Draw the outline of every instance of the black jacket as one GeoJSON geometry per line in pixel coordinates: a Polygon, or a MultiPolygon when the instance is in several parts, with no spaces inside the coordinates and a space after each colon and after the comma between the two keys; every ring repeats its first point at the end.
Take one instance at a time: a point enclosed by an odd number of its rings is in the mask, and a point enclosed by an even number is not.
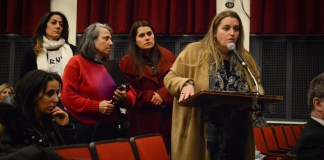
{"type": "Polygon", "coordinates": [[[316,121],[314,119],[310,118],[305,126],[302,131],[302,132],[299,137],[294,151],[298,160],[323,160],[324,158],[324,126],[316,121]]]}
{"type": "Polygon", "coordinates": [[[19,109],[19,107],[15,107],[15,105],[4,102],[0,102],[0,123],[5,127],[4,134],[0,137],[0,153],[10,152],[19,148],[31,145],[31,144],[35,144],[46,147],[63,145],[67,144],[71,144],[75,142],[75,132],[74,125],[70,124],[66,126],[58,126],[50,117],[44,118],[43,123],[45,127],[41,127],[26,119],[26,118],[19,109]]]}

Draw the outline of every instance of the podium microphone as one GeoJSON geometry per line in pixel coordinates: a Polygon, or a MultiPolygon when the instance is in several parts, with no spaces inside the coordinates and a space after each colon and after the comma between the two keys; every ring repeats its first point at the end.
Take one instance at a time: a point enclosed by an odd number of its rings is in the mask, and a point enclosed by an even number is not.
{"type": "Polygon", "coordinates": [[[246,68],[249,74],[253,80],[255,85],[256,90],[256,94],[259,95],[259,87],[257,82],[255,78],[247,65],[244,61],[243,59],[238,53],[236,49],[236,45],[233,43],[228,43],[227,46],[228,50],[231,51],[238,60],[243,66],[245,68],[246,68]]]}
{"type": "Polygon", "coordinates": [[[238,53],[236,50],[236,45],[233,43],[228,43],[227,46],[228,50],[232,52],[241,64],[246,68],[247,68],[247,65],[242,58],[238,53]]]}

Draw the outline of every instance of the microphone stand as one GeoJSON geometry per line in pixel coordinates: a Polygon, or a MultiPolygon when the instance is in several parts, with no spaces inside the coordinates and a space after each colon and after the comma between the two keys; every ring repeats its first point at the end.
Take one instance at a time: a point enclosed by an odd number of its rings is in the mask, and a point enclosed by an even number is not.
{"type": "Polygon", "coordinates": [[[260,104],[258,102],[258,97],[257,97],[259,94],[259,87],[256,80],[251,71],[247,65],[243,62],[242,61],[242,64],[246,70],[247,70],[254,82],[255,83],[256,93],[257,96],[256,97],[252,99],[252,108],[257,115],[262,112],[260,111],[262,110],[260,104]],[[243,63],[244,63],[246,65],[244,66],[243,63]]]}
{"type": "MultiPolygon", "coordinates": [[[[242,58],[238,53],[236,50],[235,44],[233,43],[229,43],[227,46],[229,51],[231,51],[234,55],[240,64],[247,70],[249,75],[252,79],[255,85],[256,95],[257,96],[253,96],[253,97],[251,100],[252,104],[251,108],[253,113],[259,113],[261,112],[261,108],[258,102],[259,102],[258,97],[259,99],[259,87],[256,79],[252,73],[250,69],[243,59],[242,58]]],[[[226,139],[229,137],[226,137],[226,133],[225,131],[225,135],[220,139],[226,142],[230,141],[230,140],[226,139]]],[[[228,152],[225,152],[225,157],[218,157],[221,159],[228,159],[227,156],[231,157],[231,155],[227,155],[226,153],[228,152]]],[[[227,130],[230,132],[232,132],[233,131],[230,126],[226,126],[230,128],[229,129],[224,129],[227,130]]],[[[220,155],[222,155],[222,149],[220,149],[220,155]]],[[[250,110],[249,108],[247,112],[250,112],[250,110]]],[[[228,144],[231,145],[231,143],[228,144]]],[[[232,147],[230,146],[229,146],[230,148],[232,147]]],[[[230,122],[229,124],[231,124],[230,122]]],[[[247,130],[246,132],[248,132],[247,130]]],[[[228,143],[224,143],[226,144],[228,143]]],[[[226,145],[225,147],[227,147],[226,145]]]]}
{"type": "Polygon", "coordinates": [[[246,68],[246,69],[253,80],[255,85],[256,93],[256,95],[259,95],[259,87],[255,77],[254,76],[249,68],[246,64],[245,62],[242,62],[243,67],[246,68]]]}
{"type": "Polygon", "coordinates": [[[237,53],[236,48],[234,43],[229,43],[227,46],[228,50],[232,52],[237,59],[243,66],[248,72],[250,76],[253,80],[255,85],[256,93],[256,95],[259,95],[259,87],[257,82],[251,71],[248,66],[244,61],[241,56],[237,53]]]}
{"type": "Polygon", "coordinates": [[[234,43],[230,43],[229,45],[228,43],[228,47],[229,51],[231,51],[237,59],[248,72],[250,76],[253,80],[254,84],[255,84],[256,94],[257,95],[256,97],[252,99],[253,103],[252,102],[252,107],[254,111],[254,112],[258,113],[261,112],[261,108],[258,102],[258,98],[257,96],[261,94],[259,92],[259,87],[255,77],[254,76],[248,66],[244,61],[240,55],[239,55],[235,49],[235,45],[234,43]]]}

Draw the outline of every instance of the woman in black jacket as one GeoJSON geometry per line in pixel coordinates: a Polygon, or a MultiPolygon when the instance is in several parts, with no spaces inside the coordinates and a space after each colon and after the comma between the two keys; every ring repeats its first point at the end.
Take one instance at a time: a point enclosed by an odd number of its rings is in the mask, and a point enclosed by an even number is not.
{"type": "Polygon", "coordinates": [[[5,153],[24,146],[35,144],[46,147],[69,144],[74,142],[74,128],[72,124],[70,124],[68,114],[58,107],[57,104],[59,100],[58,95],[61,90],[62,84],[61,77],[57,74],[39,70],[35,70],[26,74],[18,83],[15,88],[15,95],[6,98],[0,105],[0,122],[2,126],[1,146],[0,152],[5,153]]]}

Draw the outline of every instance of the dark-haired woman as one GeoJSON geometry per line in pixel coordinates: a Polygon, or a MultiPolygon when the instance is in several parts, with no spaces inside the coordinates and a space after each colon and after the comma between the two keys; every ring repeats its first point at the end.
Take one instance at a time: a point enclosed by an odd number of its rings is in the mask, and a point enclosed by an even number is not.
{"type": "Polygon", "coordinates": [[[62,77],[64,69],[66,65],[69,60],[75,53],[76,47],[68,43],[69,29],[69,25],[67,19],[63,13],[59,12],[49,12],[43,16],[36,28],[32,38],[32,46],[26,50],[21,62],[20,78],[29,71],[39,69],[52,72],[56,72],[62,77]]]}
{"type": "Polygon", "coordinates": [[[128,80],[135,89],[137,94],[135,106],[127,110],[127,115],[130,120],[131,135],[134,136],[153,133],[161,133],[165,141],[166,146],[169,152],[170,151],[171,131],[172,107],[173,97],[168,92],[164,86],[163,81],[164,77],[167,73],[175,60],[174,54],[170,51],[157,44],[154,29],[147,21],[138,21],[133,24],[129,33],[128,54],[121,59],[120,63],[120,67],[122,71],[126,76],[128,80]]]}
{"type": "Polygon", "coordinates": [[[0,110],[0,122],[2,127],[1,146],[5,146],[4,148],[0,148],[0,152],[7,152],[18,148],[35,144],[46,147],[62,145],[74,143],[74,126],[70,123],[68,114],[58,107],[57,104],[59,100],[58,95],[60,93],[62,85],[62,81],[59,75],[55,73],[52,73],[40,70],[34,70],[24,75],[17,84],[15,88],[15,94],[9,97],[1,103],[0,110]]]}

